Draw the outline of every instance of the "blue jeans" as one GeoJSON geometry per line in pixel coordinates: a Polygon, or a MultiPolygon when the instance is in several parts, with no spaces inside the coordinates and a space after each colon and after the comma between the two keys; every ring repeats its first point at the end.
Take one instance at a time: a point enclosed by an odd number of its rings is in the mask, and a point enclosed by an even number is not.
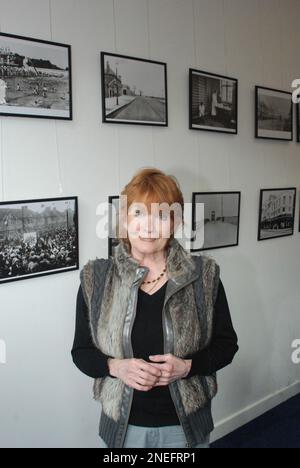
{"type": "MultiPolygon", "coordinates": [[[[185,435],[181,425],[177,425],[157,427],[145,427],[130,425],[128,426],[123,447],[126,448],[187,448],[186,445],[187,444],[185,435]]],[[[195,446],[192,448],[209,448],[210,437],[208,436],[204,443],[195,446]]],[[[100,437],[100,448],[108,448],[104,441],[100,437]]]]}

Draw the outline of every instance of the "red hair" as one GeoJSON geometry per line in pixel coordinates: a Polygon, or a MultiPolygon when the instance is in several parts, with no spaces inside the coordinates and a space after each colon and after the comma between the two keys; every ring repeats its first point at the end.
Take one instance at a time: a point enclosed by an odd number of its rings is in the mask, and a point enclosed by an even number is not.
{"type": "MultiPolygon", "coordinates": [[[[144,203],[151,212],[151,203],[167,203],[170,207],[174,204],[179,204],[181,208],[181,219],[174,218],[174,210],[171,210],[170,214],[173,228],[174,228],[174,222],[183,221],[183,216],[184,202],[182,193],[178,182],[174,175],[168,175],[156,168],[146,168],[138,171],[120,193],[127,196],[127,211],[133,202],[144,203]]],[[[130,250],[130,241],[127,237],[122,239],[122,240],[130,250]]],[[[170,238],[174,237],[174,231],[173,229],[170,238]]],[[[124,216],[125,212],[120,216],[124,216]]]]}

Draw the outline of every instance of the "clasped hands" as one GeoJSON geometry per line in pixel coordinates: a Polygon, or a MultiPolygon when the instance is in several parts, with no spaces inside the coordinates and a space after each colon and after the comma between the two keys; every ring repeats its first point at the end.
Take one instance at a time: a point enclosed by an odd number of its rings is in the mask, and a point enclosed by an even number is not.
{"type": "Polygon", "coordinates": [[[179,358],[171,354],[149,356],[150,363],[144,360],[135,358],[129,359],[113,359],[109,361],[110,374],[121,379],[124,383],[137,390],[144,391],[148,391],[155,387],[165,386],[179,379],[186,377],[190,370],[192,361],[179,358]]]}

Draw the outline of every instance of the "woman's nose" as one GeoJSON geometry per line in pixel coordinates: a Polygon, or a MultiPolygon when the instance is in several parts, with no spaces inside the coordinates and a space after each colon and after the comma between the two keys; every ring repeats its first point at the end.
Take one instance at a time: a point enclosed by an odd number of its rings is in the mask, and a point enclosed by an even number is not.
{"type": "Polygon", "coordinates": [[[144,224],[143,228],[148,235],[149,233],[149,235],[156,231],[156,222],[154,217],[152,216],[147,216],[145,220],[145,224],[144,224]]]}

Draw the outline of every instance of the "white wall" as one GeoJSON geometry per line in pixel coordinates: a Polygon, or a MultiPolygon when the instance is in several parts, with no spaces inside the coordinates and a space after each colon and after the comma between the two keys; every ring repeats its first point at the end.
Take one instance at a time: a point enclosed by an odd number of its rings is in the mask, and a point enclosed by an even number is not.
{"type": "MultiPolygon", "coordinates": [[[[70,122],[15,118],[0,118],[1,193],[3,200],[79,195],[80,267],[89,258],[107,256],[107,242],[97,239],[95,233],[97,204],[118,192],[141,166],[156,166],[178,177],[187,201],[191,201],[191,191],[215,190],[242,190],[240,241],[239,247],[210,251],[219,263],[234,322],[239,335],[241,350],[233,366],[219,373],[220,392],[215,402],[214,410],[217,427],[215,438],[299,390],[300,367],[291,363],[291,342],[300,336],[299,309],[299,232],[292,237],[262,242],[256,242],[259,195],[259,188],[290,186],[299,186],[300,166],[300,144],[254,140],[254,84],[289,90],[292,79],[299,78],[298,58],[300,2],[295,0],[70,0],[0,0],[0,31],[72,44],[74,120],[70,122]],[[99,52],[102,50],[166,61],[168,65],[169,128],[160,128],[101,124],[100,67],[99,52]],[[239,77],[239,136],[188,131],[188,67],[239,77]]],[[[73,366],[70,355],[74,326],[75,298],[79,282],[78,271],[1,285],[0,338],[6,341],[7,365],[0,365],[0,446],[20,446],[97,447],[99,407],[92,399],[92,382],[73,366]]]]}

